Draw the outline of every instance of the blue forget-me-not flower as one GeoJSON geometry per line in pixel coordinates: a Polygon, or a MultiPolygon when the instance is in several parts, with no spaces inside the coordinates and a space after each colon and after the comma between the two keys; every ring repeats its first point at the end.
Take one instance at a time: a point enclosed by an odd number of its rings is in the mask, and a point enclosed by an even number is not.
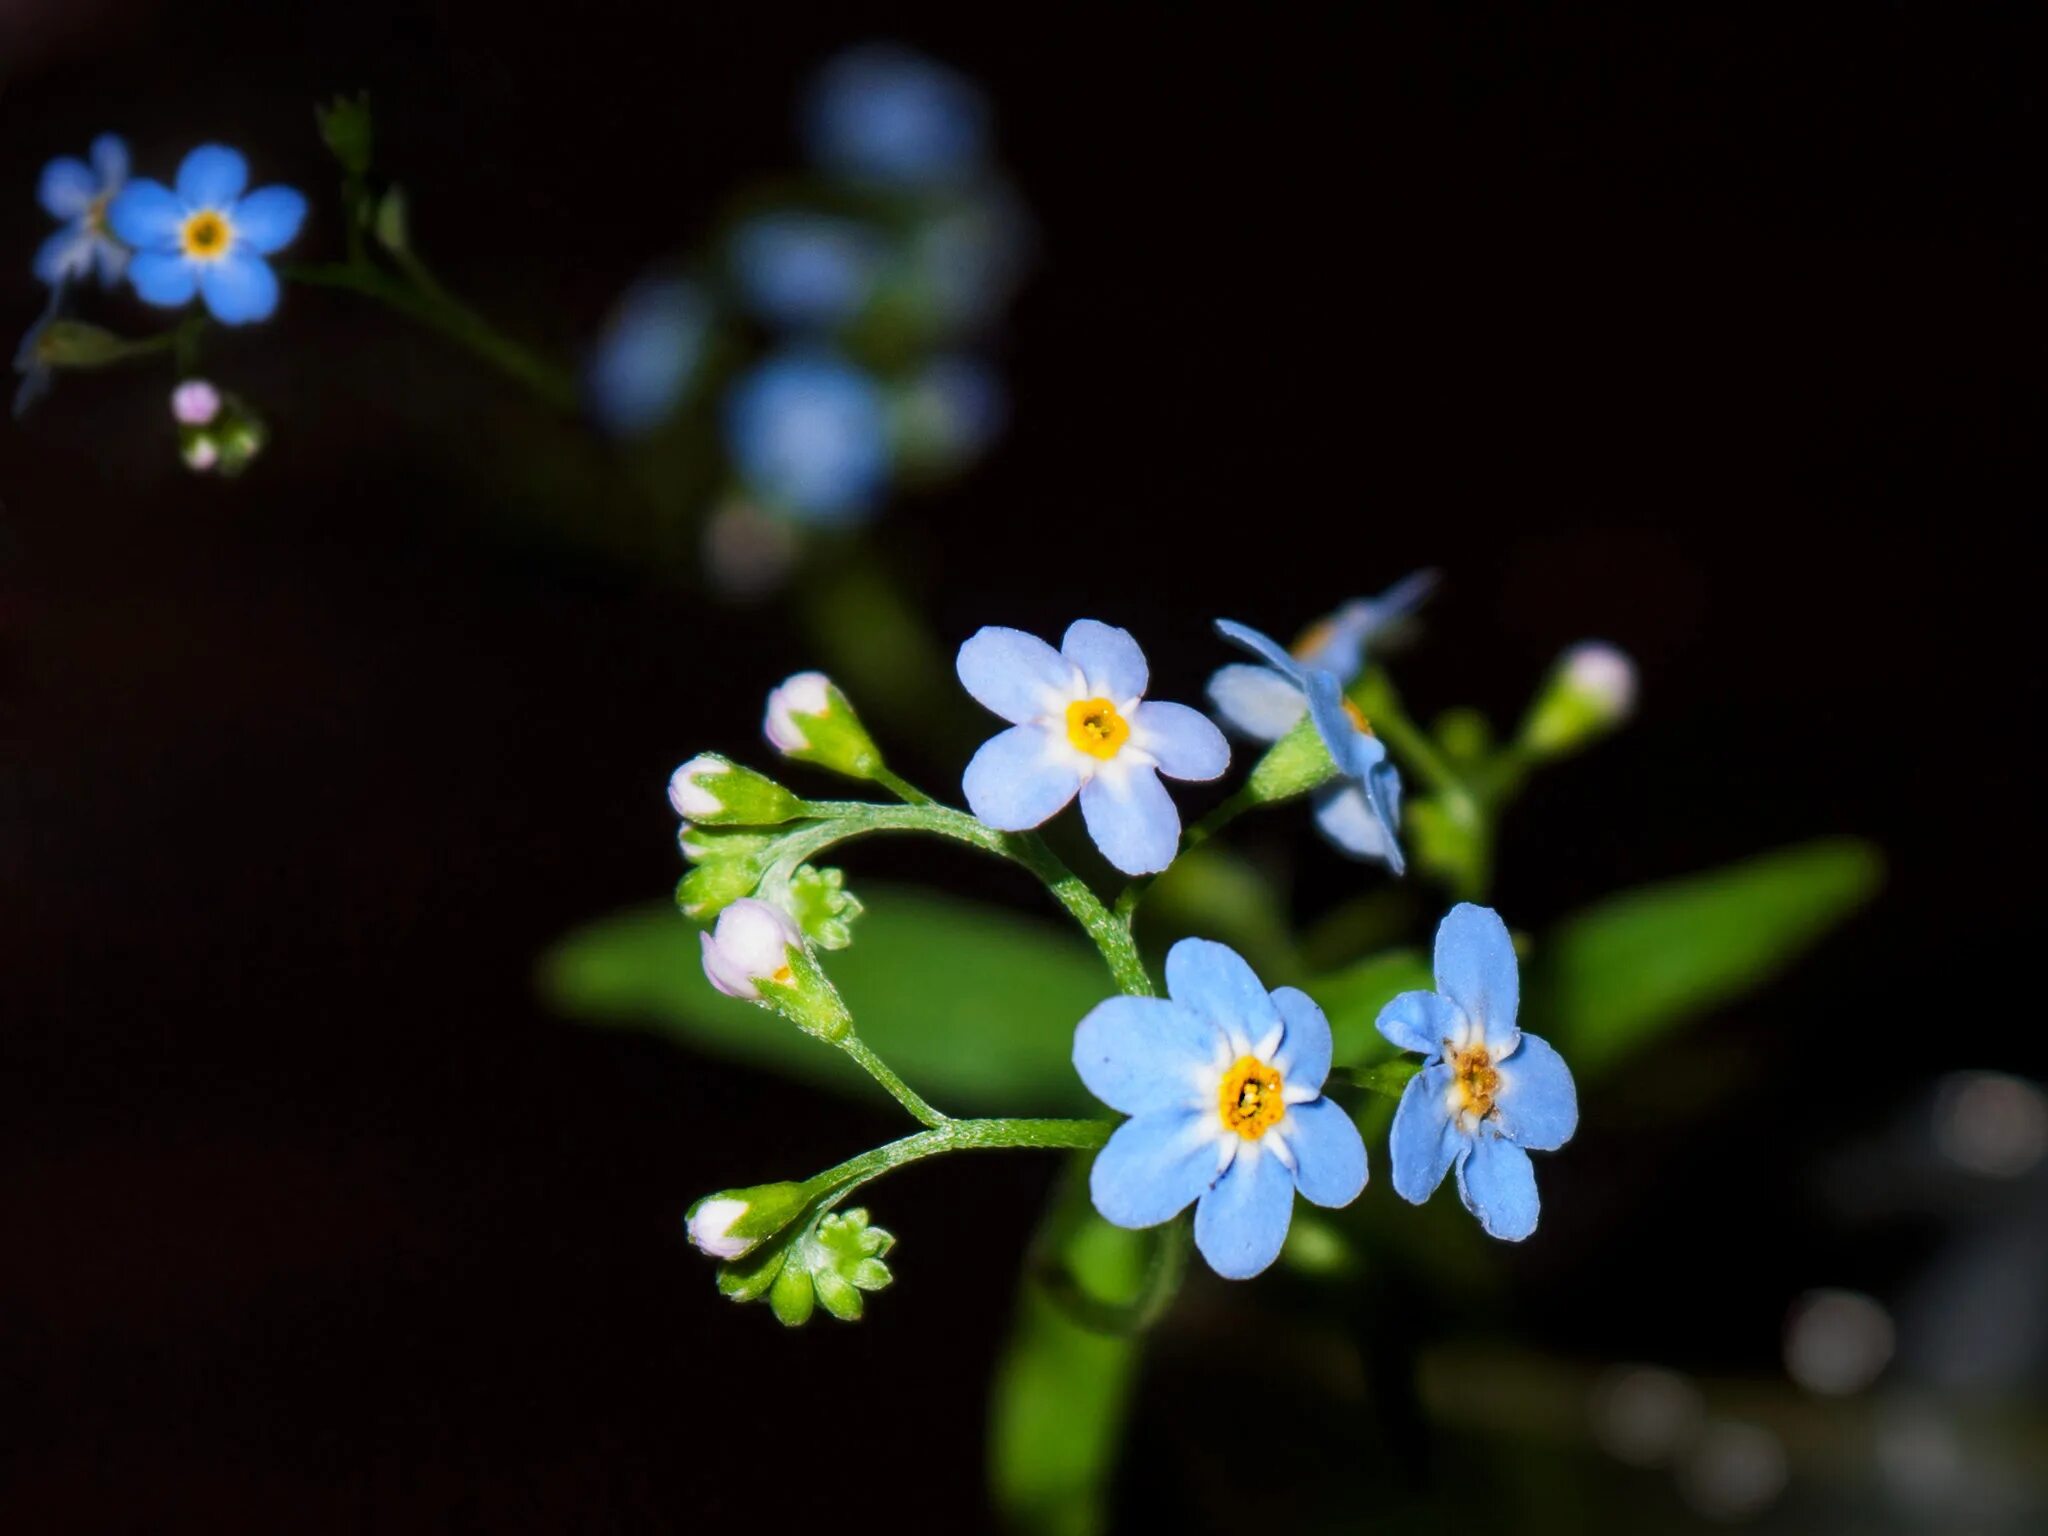
{"type": "Polygon", "coordinates": [[[825,171],[851,180],[906,191],[927,191],[956,184],[978,173],[987,159],[990,110],[981,92],[966,78],[922,55],[894,44],[872,44],[849,50],[830,61],[820,73],[804,106],[804,133],[812,158],[825,171]]]}
{"type": "Polygon", "coordinates": [[[962,644],[956,664],[960,680],[976,700],[1012,724],[982,745],[965,770],[962,789],[976,818],[1002,831],[1035,829],[1079,795],[1087,830],[1107,859],[1127,875],[1155,873],[1168,867],[1178,849],[1180,815],[1158,774],[1189,780],[1214,780],[1228,767],[1228,745],[1216,726],[1192,707],[1144,699],[1150,673],[1143,653],[1128,631],[1086,618],[1069,626],[1057,651],[1035,636],[1008,627],[984,627],[962,644]]]}
{"type": "Polygon", "coordinates": [[[1190,938],[1174,945],[1165,964],[1168,998],[1120,996],[1096,1006],[1077,1026],[1073,1060],[1085,1085],[1106,1104],[1130,1116],[1099,1153],[1091,1171],[1091,1195],[1100,1214],[1117,1225],[1136,1229],[1164,1223],[1195,1201],[1194,1241],[1211,1267],[1226,1278],[1247,1279],[1268,1267],[1281,1251],[1297,1191],[1316,1205],[1341,1208],[1356,1198],[1367,1181],[1366,1148],[1350,1114],[1320,1091],[1332,1064],[1332,1034],[1323,1012],[1305,993],[1287,986],[1268,992],[1247,963],[1222,943],[1190,938]]]}
{"type": "Polygon", "coordinates": [[[729,454],[747,488],[764,506],[805,522],[833,524],[856,521],[872,510],[886,486],[890,467],[888,411],[884,393],[872,375],[827,349],[798,348],[769,357],[735,383],[725,403],[725,430],[729,454]]]}
{"type": "Polygon", "coordinates": [[[222,145],[204,145],[191,151],[182,162],[173,188],[151,180],[134,181],[109,205],[108,221],[115,235],[135,249],[129,275],[139,295],[154,306],[177,307],[200,295],[215,319],[230,325],[266,320],[277,308],[280,283],[266,259],[296,238],[307,211],[306,198],[290,187],[274,186],[247,191],[248,166],[240,152],[222,145]]]}
{"type": "MultiPolygon", "coordinates": [[[[1376,597],[1354,599],[1309,628],[1292,648],[1292,660],[1301,667],[1333,672],[1340,686],[1348,686],[1363,670],[1368,642],[1398,626],[1426,597],[1438,580],[1434,570],[1412,573],[1376,597]]],[[[1226,725],[1249,738],[1276,742],[1298,722],[1308,706],[1304,693],[1290,671],[1241,663],[1221,667],[1209,681],[1209,697],[1226,725]]]]}
{"type": "Polygon", "coordinates": [[[742,224],[729,239],[729,258],[740,293],[750,310],[765,322],[794,329],[831,329],[852,320],[866,306],[876,289],[889,252],[878,231],[849,218],[800,210],[785,210],[760,215],[742,224]]]}
{"type": "MultiPolygon", "coordinates": [[[[1228,721],[1233,715],[1222,706],[1219,682],[1227,674],[1258,673],[1290,689],[1294,700],[1290,730],[1306,710],[1337,770],[1337,777],[1313,790],[1312,801],[1316,825],[1331,842],[1356,857],[1383,860],[1397,876],[1406,864],[1398,840],[1401,788],[1398,772],[1366,721],[1346,699],[1335,672],[1303,664],[1263,633],[1229,620],[1217,620],[1217,632],[1266,661],[1267,668],[1237,667],[1223,669],[1211,680],[1211,697],[1228,721]]],[[[1268,723],[1278,722],[1278,710],[1265,717],[1268,723]]]]}
{"type": "Polygon", "coordinates": [[[1539,1202],[1529,1150],[1556,1150],[1573,1135],[1578,1116],[1575,1086],[1569,1069],[1548,1042],[1518,1029],[1519,967],[1507,928],[1494,910],[1463,902],[1448,913],[1437,930],[1434,962],[1437,990],[1402,993],[1381,1010],[1376,1027],[1395,1046],[1424,1054],[1423,1070],[1405,1088],[1389,1134],[1394,1189],[1417,1205],[1427,1199],[1454,1166],[1461,1198],[1491,1236],[1508,1240],[1526,1239],[1538,1224],[1539,1202]]]}
{"type": "Polygon", "coordinates": [[[17,421],[22,418],[54,387],[54,369],[44,351],[43,341],[51,325],[61,318],[68,291],[68,283],[53,284],[43,312],[24,335],[13,358],[13,366],[20,379],[12,404],[12,414],[17,421]]]}
{"type": "Polygon", "coordinates": [[[122,277],[130,253],[109,228],[108,208],[128,182],[129,154],[124,140],[113,134],[102,134],[90,145],[90,162],[71,156],[56,158],[44,166],[39,185],[39,200],[46,212],[63,223],[39,248],[33,262],[34,275],[44,283],[54,285],[80,280],[96,268],[103,285],[111,286],[122,277]]]}
{"type": "Polygon", "coordinates": [[[701,362],[713,314],[709,301],[698,286],[675,275],[660,275],[640,279],[620,298],[590,353],[582,378],[584,401],[593,418],[608,431],[624,438],[644,434],[662,423],[677,406],[701,362]]]}

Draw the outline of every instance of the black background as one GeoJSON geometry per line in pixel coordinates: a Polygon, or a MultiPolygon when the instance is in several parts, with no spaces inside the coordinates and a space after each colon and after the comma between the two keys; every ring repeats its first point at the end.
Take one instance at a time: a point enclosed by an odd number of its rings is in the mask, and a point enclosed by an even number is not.
{"type": "MultiPolygon", "coordinates": [[[[1890,1292],[1923,1264],[1937,1234],[1910,1219],[1852,1225],[1817,1192],[1815,1169],[1895,1122],[1945,1067],[2048,1068],[2029,988],[2039,776],[2020,744],[2037,710],[2034,436],[2040,421],[2038,58],[2011,11],[1908,5],[1755,13],[1651,7],[1564,19],[1467,8],[1195,20],[1176,10],[899,14],[745,8],[263,7],[9,5],[0,114],[0,248],[19,253],[6,311],[29,324],[37,169],[113,127],[158,174],[204,137],[241,144],[258,173],[317,193],[306,251],[331,254],[337,233],[310,102],[361,85],[378,98],[380,166],[411,189],[419,238],[454,284],[537,340],[567,348],[646,261],[693,236],[737,185],[794,163],[788,104],[810,67],[844,41],[900,36],[984,80],[1043,248],[1007,341],[1014,430],[969,482],[892,508],[877,530],[951,644],[985,621],[1049,632],[1087,611],[1144,638],[1162,696],[1192,698],[1219,655],[1205,627],[1220,612],[1279,630],[1426,562],[1448,572],[1403,686],[1425,708],[1472,701],[1508,720],[1561,646],[1597,634],[1641,658],[1643,714],[1624,736],[1539,783],[1509,824],[1498,905],[1530,927],[1606,891],[1826,831],[1876,837],[1891,865],[1882,901],[1770,993],[1716,1022],[1749,1062],[1739,1102],[1679,1135],[1618,1090],[1544,1172],[1545,1232],[1509,1257],[1508,1328],[1570,1355],[1771,1374],[1786,1301],[1815,1283],[1890,1292]]],[[[548,1016],[531,998],[533,956],[579,920],[664,893],[677,874],[665,774],[700,747],[749,751],[764,687],[811,659],[774,607],[728,610],[508,508],[488,462],[496,435],[558,432],[503,384],[343,298],[293,291],[278,321],[225,348],[217,367],[265,404],[277,438],[255,473],[231,487],[177,469],[156,377],[68,378],[36,419],[1,431],[0,1080],[0,1512],[31,1530],[663,1530],[768,1513],[861,1526],[856,1486],[927,1499],[941,1530],[976,1528],[983,1503],[979,1406],[1046,1168],[1028,1157],[912,1171],[887,1191],[900,1282],[861,1326],[784,1331],[718,1300],[679,1219],[699,1192],[817,1167],[891,1132],[884,1115],[548,1016]],[[763,1437],[813,1429],[850,1390],[832,1474],[763,1437]]],[[[1124,1529],[1171,1505],[1173,1433],[1145,1435],[1121,1491],[1124,1529]]],[[[1356,889],[1356,868],[1313,856],[1301,900],[1309,909],[1356,889]]],[[[935,783],[958,773],[950,739],[891,751],[935,783]]],[[[950,856],[931,873],[988,895],[1029,893],[950,856]]],[[[561,462],[601,478],[605,451],[562,430],[561,462]]]]}

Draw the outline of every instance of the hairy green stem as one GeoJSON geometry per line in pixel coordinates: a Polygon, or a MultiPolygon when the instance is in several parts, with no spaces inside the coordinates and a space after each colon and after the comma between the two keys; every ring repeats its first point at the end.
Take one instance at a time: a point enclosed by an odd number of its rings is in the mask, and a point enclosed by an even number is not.
{"type": "Polygon", "coordinates": [[[853,1157],[807,1181],[808,1186],[822,1194],[829,1192],[833,1203],[860,1186],[900,1166],[932,1156],[961,1151],[1024,1148],[1086,1150],[1100,1148],[1117,1125],[1111,1120],[1077,1119],[984,1118],[950,1121],[853,1157]]]}
{"type": "Polygon", "coordinates": [[[836,1043],[859,1064],[915,1118],[928,1127],[938,1128],[953,1123],[950,1118],[934,1108],[889,1067],[878,1054],[855,1034],[848,1034],[836,1043]]]}

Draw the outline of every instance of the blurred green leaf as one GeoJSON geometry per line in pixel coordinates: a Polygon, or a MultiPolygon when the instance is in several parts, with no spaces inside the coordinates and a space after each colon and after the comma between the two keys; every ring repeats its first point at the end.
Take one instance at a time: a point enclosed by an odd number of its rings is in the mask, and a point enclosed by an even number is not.
{"type": "Polygon", "coordinates": [[[1177,857],[1146,894],[1139,921],[1145,937],[1196,934],[1227,943],[1238,950],[1270,984],[1294,971],[1299,963],[1285,922],[1281,898],[1264,875],[1244,858],[1207,844],[1177,857]]]}
{"type": "Polygon", "coordinates": [[[1582,1080],[1590,1079],[1661,1033],[1760,985],[1868,900],[1882,882],[1882,856],[1869,842],[1841,837],[1796,845],[1713,871],[1613,897],[1568,919],[1537,947],[1522,1018],[1557,1044],[1582,1080]]]}
{"type": "Polygon", "coordinates": [[[1420,1072],[1422,1063],[1418,1057],[1398,1057],[1366,1068],[1353,1070],[1352,1081],[1357,1085],[1383,1097],[1397,1101],[1402,1097],[1408,1082],[1420,1072]]]}
{"type": "Polygon", "coordinates": [[[1379,1012],[1395,995],[1408,990],[1432,990],[1434,982],[1429,962],[1419,951],[1405,949],[1388,951],[1306,984],[1304,989],[1323,1009],[1332,1027],[1334,1041],[1333,1060],[1337,1066],[1351,1066],[1394,1053],[1394,1048],[1374,1028],[1379,1012]]]}
{"type": "MultiPolygon", "coordinates": [[[[1117,990],[1091,949],[1042,922],[1008,911],[906,887],[873,885],[852,946],[819,958],[851,1009],[858,1033],[916,1088],[949,1112],[1060,1112],[1095,1108],[1070,1065],[1074,1027],[1088,1010],[1117,990]]],[[[541,989],[552,1004],[573,1017],[655,1029],[704,1052],[851,1093],[874,1092],[872,1083],[845,1057],[753,1005],[718,994],[702,976],[698,934],[667,902],[601,919],[563,939],[541,962],[541,989]]]]}

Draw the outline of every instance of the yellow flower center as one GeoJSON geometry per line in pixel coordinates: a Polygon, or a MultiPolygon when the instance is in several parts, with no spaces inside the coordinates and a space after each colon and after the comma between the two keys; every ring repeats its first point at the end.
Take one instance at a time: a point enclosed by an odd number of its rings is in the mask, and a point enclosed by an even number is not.
{"type": "Polygon", "coordinates": [[[1374,735],[1370,721],[1356,703],[1347,697],[1342,699],[1342,705],[1345,713],[1357,730],[1362,734],[1368,736],[1374,735]]]}
{"type": "Polygon", "coordinates": [[[1492,1113],[1500,1084],[1499,1074],[1483,1044],[1453,1054],[1451,1060],[1454,1076],[1454,1088],[1459,1097],[1461,1110],[1481,1119],[1492,1113]]]}
{"type": "Polygon", "coordinates": [[[1277,1070],[1254,1056],[1247,1055],[1240,1058],[1222,1077],[1218,1091],[1218,1109],[1225,1127],[1248,1141],[1256,1140],[1281,1119],[1285,1112],[1282,1077],[1277,1070]]]}
{"type": "Polygon", "coordinates": [[[102,192],[93,198],[87,211],[86,220],[88,229],[97,234],[108,234],[106,215],[111,199],[111,192],[102,192]]]}
{"type": "Polygon", "coordinates": [[[1291,648],[1291,653],[1296,660],[1305,662],[1329,640],[1336,628],[1332,620],[1324,619],[1314,624],[1302,633],[1291,648]]]}
{"type": "Polygon", "coordinates": [[[1067,732],[1071,744],[1080,751],[1104,760],[1114,758],[1130,736],[1130,727],[1108,698],[1096,697],[1077,701],[1068,705],[1066,713],[1067,732]]]}
{"type": "Polygon", "coordinates": [[[206,210],[194,214],[186,220],[181,230],[181,246],[187,256],[198,259],[212,259],[224,254],[228,244],[230,232],[226,221],[217,212],[206,210]]]}

